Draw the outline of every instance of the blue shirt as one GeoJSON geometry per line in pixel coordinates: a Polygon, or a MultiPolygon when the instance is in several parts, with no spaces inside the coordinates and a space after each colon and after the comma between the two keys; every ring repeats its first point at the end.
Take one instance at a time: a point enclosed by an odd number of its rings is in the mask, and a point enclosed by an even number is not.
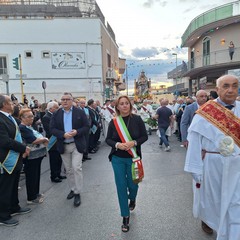
{"type": "MultiPolygon", "coordinates": [[[[65,133],[68,132],[72,131],[73,127],[72,129],[72,106],[69,111],[65,111],[63,108],[64,116],[64,129],[65,133]]],[[[71,142],[74,142],[74,138],[68,138],[70,139],[66,139],[63,141],[67,143],[71,142]]]]}

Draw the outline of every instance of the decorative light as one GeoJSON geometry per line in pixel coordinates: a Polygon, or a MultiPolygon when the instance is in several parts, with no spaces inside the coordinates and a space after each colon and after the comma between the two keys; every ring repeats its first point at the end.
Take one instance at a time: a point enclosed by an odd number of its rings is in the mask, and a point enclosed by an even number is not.
{"type": "Polygon", "coordinates": [[[225,43],[225,39],[221,39],[220,43],[222,44],[220,45],[224,45],[225,43]]]}

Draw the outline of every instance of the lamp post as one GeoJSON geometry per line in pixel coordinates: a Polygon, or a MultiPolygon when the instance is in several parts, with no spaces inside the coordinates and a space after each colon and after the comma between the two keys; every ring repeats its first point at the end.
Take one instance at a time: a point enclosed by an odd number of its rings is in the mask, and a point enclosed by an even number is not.
{"type": "Polygon", "coordinates": [[[128,97],[128,66],[126,63],[126,94],[128,97]]]}
{"type": "Polygon", "coordinates": [[[175,89],[177,95],[177,64],[178,66],[177,57],[177,53],[172,53],[172,55],[176,57],[176,79],[175,77],[176,83],[176,91],[175,89]]]}

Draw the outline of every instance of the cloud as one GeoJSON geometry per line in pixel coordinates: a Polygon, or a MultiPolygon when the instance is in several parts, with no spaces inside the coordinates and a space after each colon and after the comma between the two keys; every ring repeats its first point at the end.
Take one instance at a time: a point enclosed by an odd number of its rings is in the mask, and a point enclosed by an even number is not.
{"type": "Polygon", "coordinates": [[[150,47],[152,48],[136,48],[132,50],[132,56],[138,58],[146,58],[153,57],[157,55],[158,55],[158,49],[154,47],[150,47]]]}
{"type": "Polygon", "coordinates": [[[161,7],[165,7],[167,5],[167,1],[157,0],[147,0],[147,1],[143,3],[143,6],[146,8],[151,8],[154,4],[155,2],[159,4],[161,7]]]}

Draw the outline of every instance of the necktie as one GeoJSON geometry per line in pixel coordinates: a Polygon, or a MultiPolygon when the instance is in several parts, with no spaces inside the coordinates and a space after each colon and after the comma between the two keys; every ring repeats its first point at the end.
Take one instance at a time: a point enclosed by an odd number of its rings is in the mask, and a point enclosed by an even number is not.
{"type": "Polygon", "coordinates": [[[8,117],[15,125],[15,121],[14,118],[10,115],[8,115],[8,117]]]}
{"type": "Polygon", "coordinates": [[[230,110],[235,106],[233,105],[228,105],[224,107],[228,109],[230,110]]]}

